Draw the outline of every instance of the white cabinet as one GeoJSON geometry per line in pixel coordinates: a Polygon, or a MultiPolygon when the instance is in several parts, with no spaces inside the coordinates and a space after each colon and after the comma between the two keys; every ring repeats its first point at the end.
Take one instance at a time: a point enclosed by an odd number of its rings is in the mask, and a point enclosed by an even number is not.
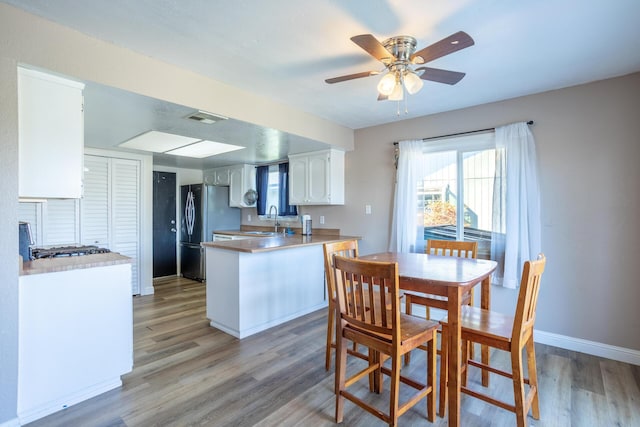
{"type": "Polygon", "coordinates": [[[292,155],[289,156],[289,200],[291,205],[344,205],[344,152],[336,150],[324,150],[316,152],[292,155]]]}
{"type": "Polygon", "coordinates": [[[205,184],[219,186],[230,186],[230,167],[221,167],[219,168],[209,169],[204,172],[204,180],[205,184]]]}
{"type": "Polygon", "coordinates": [[[254,165],[242,164],[238,165],[232,166],[229,169],[229,183],[230,187],[229,196],[229,205],[232,207],[241,207],[243,208],[255,206],[255,203],[251,204],[245,203],[244,196],[247,191],[252,190],[256,190],[256,171],[254,165]]]}
{"type": "Polygon", "coordinates": [[[80,198],[82,194],[84,133],[83,104],[83,84],[36,71],[18,67],[19,136],[19,196],[23,198],[80,198]]]}

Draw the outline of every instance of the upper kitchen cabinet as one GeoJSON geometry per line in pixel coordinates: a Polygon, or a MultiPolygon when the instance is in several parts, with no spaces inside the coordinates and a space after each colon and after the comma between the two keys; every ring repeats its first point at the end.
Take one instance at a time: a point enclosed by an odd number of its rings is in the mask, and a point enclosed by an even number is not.
{"type": "Polygon", "coordinates": [[[82,194],[84,130],[83,101],[84,84],[44,73],[18,67],[19,135],[19,197],[24,198],[80,198],[82,194]]]}
{"type": "Polygon", "coordinates": [[[204,180],[205,184],[209,185],[222,186],[230,186],[230,171],[231,167],[221,167],[204,171],[204,180]]]}
{"type": "Polygon", "coordinates": [[[243,208],[255,206],[255,201],[252,203],[248,203],[244,196],[250,190],[256,190],[256,170],[254,165],[244,164],[240,164],[229,167],[229,184],[230,188],[229,193],[229,205],[232,207],[239,207],[243,208]]]}
{"type": "Polygon", "coordinates": [[[332,149],[309,153],[289,155],[289,202],[293,205],[344,205],[344,152],[332,149]]]}

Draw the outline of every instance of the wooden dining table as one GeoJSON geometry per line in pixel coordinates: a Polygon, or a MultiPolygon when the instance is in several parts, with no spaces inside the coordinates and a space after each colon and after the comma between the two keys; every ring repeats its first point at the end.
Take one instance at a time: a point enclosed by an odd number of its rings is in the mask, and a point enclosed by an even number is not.
{"type": "MultiPolygon", "coordinates": [[[[399,287],[404,290],[426,293],[447,297],[448,326],[449,336],[448,342],[443,344],[448,346],[448,426],[460,426],[461,346],[461,331],[460,322],[462,295],[481,282],[481,308],[490,309],[490,276],[497,267],[497,262],[489,260],[481,260],[424,254],[420,253],[405,253],[387,252],[373,254],[359,257],[362,259],[398,263],[399,277],[399,287]]],[[[481,349],[481,356],[484,363],[489,363],[489,351],[486,346],[481,349]]],[[[482,381],[483,386],[488,386],[488,372],[483,372],[482,381]]]]}

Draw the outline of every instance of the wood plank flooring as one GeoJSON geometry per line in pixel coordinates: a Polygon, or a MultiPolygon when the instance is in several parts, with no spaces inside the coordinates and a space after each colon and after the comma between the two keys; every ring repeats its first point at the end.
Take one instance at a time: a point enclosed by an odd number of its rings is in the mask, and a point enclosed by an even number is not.
{"type": "MultiPolygon", "coordinates": [[[[326,322],[326,310],[319,311],[240,341],[209,326],[205,314],[205,285],[187,279],[174,278],[156,280],[154,295],[134,298],[134,370],[123,377],[123,386],[29,424],[30,427],[51,426],[115,427],[121,426],[334,426],[333,371],[324,371],[324,345],[326,322]]],[[[640,367],[543,345],[536,344],[540,386],[541,420],[529,419],[530,426],[640,426],[640,367]]],[[[462,396],[462,426],[514,426],[516,421],[513,414],[467,396],[462,396]]],[[[381,421],[347,402],[345,406],[344,426],[382,426],[381,421]]],[[[439,418],[432,424],[425,419],[426,403],[417,405],[400,418],[400,426],[429,425],[446,426],[446,419],[439,418]]],[[[502,398],[513,399],[510,382],[493,375],[491,391],[502,398]]],[[[419,377],[424,376],[424,357],[417,351],[404,372],[419,377]]],[[[366,383],[355,392],[383,405],[389,394],[370,395],[366,383]]],[[[504,367],[509,363],[507,355],[496,351],[491,360],[504,367]]],[[[469,378],[470,387],[480,387],[479,373],[474,369],[469,378]]],[[[358,369],[362,362],[353,358],[348,369],[358,369]]]]}

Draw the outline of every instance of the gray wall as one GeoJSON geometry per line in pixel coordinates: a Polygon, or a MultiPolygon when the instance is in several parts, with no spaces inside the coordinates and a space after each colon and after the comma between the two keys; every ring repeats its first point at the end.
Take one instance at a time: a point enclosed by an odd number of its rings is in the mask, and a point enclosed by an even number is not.
{"type": "MultiPolygon", "coordinates": [[[[640,225],[640,72],[632,75],[545,93],[360,130],[356,131],[355,151],[347,153],[346,194],[347,206],[331,208],[316,207],[306,209],[317,225],[318,215],[326,215],[326,227],[341,228],[343,234],[362,235],[361,249],[364,254],[387,249],[393,199],[393,141],[425,137],[491,127],[516,121],[535,120],[531,129],[536,139],[541,181],[542,202],[543,248],[548,260],[540,295],[536,329],[547,332],[640,351],[640,311],[637,307],[640,296],[640,286],[635,263],[639,257],[640,225]],[[365,204],[372,204],[372,215],[365,215],[365,204]]],[[[516,291],[493,287],[492,308],[508,312],[514,309],[516,291]]]]}

